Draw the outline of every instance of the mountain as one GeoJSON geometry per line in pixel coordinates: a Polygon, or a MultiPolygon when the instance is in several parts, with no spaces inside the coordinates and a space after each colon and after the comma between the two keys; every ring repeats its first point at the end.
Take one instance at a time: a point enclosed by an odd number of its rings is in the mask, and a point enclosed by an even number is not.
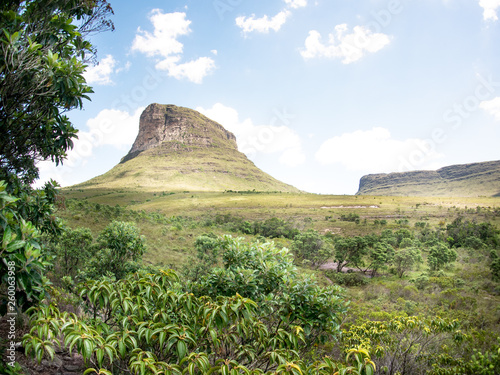
{"type": "Polygon", "coordinates": [[[428,196],[455,196],[466,197],[489,196],[500,196],[500,161],[490,161],[477,163],[447,166],[435,171],[417,171],[398,173],[365,175],[361,179],[357,195],[428,196]]]}
{"type": "Polygon", "coordinates": [[[170,105],[154,104],[148,106],[141,115],[138,135],[129,153],[113,168],[104,174],[76,186],[80,188],[108,188],[112,189],[129,188],[151,191],[205,191],[244,190],[298,192],[298,189],[277,180],[260,170],[242,153],[238,151],[235,136],[221,125],[192,109],[170,105]]]}

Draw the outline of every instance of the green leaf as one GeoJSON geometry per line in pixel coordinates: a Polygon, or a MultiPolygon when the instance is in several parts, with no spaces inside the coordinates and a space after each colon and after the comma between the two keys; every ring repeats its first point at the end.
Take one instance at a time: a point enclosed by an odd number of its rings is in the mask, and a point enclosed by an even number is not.
{"type": "Polygon", "coordinates": [[[187,351],[187,347],[184,341],[179,341],[181,340],[177,341],[177,346],[176,344],[178,359],[181,360],[185,357],[187,351]]]}

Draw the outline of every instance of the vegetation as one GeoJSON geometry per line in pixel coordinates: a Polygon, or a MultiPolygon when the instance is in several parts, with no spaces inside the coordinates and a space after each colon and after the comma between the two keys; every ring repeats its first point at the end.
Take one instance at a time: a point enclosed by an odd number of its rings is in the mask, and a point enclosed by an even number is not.
{"type": "Polygon", "coordinates": [[[11,180],[15,175],[25,183],[31,183],[38,176],[37,161],[50,159],[58,164],[62,162],[72,145],[72,139],[76,137],[76,130],[64,113],[69,110],[82,107],[82,99],[89,99],[88,95],[92,90],[86,83],[83,75],[86,60],[93,55],[93,47],[86,38],[89,34],[112,27],[106,16],[113,11],[104,0],[88,2],[83,0],[78,2],[37,0],[25,2],[15,1],[3,1],[0,7],[0,22],[2,26],[0,33],[0,132],[2,136],[0,142],[0,180],[11,180]]]}
{"type": "MultiPolygon", "coordinates": [[[[443,198],[335,196],[255,191],[243,183],[236,191],[196,192],[176,189],[155,191],[152,186],[116,188],[109,182],[58,191],[55,182],[35,191],[29,185],[37,175],[36,161],[49,158],[61,163],[76,133],[63,112],[80,106],[90,89],[82,77],[85,61],[94,50],[85,38],[88,32],[112,27],[106,16],[112,11],[105,1],[34,1],[24,2],[7,1],[0,5],[2,58],[0,77],[0,121],[12,140],[0,145],[0,230],[0,314],[14,314],[24,338],[0,343],[0,354],[20,342],[26,354],[45,366],[60,355],[80,353],[83,374],[392,374],[498,374],[500,370],[499,349],[500,326],[500,206],[498,198],[443,198]],[[13,82],[22,82],[33,76],[29,84],[12,87],[13,82]]],[[[0,373],[19,374],[30,362],[10,363],[2,356],[0,373]]],[[[202,157],[202,149],[192,151],[193,156],[202,157]]]]}

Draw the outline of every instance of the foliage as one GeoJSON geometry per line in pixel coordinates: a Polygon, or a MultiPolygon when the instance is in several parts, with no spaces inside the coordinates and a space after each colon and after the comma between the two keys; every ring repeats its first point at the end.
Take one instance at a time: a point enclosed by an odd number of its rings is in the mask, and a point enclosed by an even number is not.
{"type": "Polygon", "coordinates": [[[0,265],[0,272],[1,276],[0,289],[1,297],[0,314],[3,315],[7,312],[13,312],[20,308],[24,310],[39,300],[43,299],[44,293],[43,285],[47,282],[44,271],[50,264],[51,258],[44,253],[40,245],[40,233],[34,225],[20,216],[18,206],[19,199],[6,193],[6,184],[0,181],[0,237],[2,241],[0,251],[1,260],[0,265]]]}
{"type": "Polygon", "coordinates": [[[466,247],[479,248],[483,247],[482,243],[492,247],[498,248],[500,245],[500,231],[490,223],[484,222],[479,224],[474,221],[469,220],[462,217],[458,217],[450,224],[446,228],[449,244],[454,247],[466,247]]]}
{"type": "Polygon", "coordinates": [[[304,260],[311,263],[314,266],[318,266],[325,263],[333,254],[333,245],[316,231],[312,230],[309,230],[296,236],[295,237],[292,243],[291,248],[297,260],[304,260]]]}
{"type": "Polygon", "coordinates": [[[352,264],[355,266],[361,264],[362,258],[366,253],[368,245],[366,239],[357,235],[356,237],[339,237],[335,238],[334,243],[335,251],[334,258],[337,263],[337,271],[341,272],[342,268],[348,266],[346,265],[352,264]]]}
{"type": "MultiPolygon", "coordinates": [[[[172,271],[161,271],[154,273],[137,273],[116,282],[106,280],[85,282],[79,287],[82,300],[91,318],[81,321],[75,315],[60,311],[53,305],[41,305],[31,310],[31,330],[22,340],[26,352],[41,361],[45,357],[52,357],[61,337],[63,347],[81,354],[88,365],[96,371],[129,371],[135,374],[163,372],[168,374],[195,373],[308,373],[308,368],[347,368],[331,361],[326,362],[306,363],[301,360],[299,353],[310,349],[302,343],[307,342],[308,328],[329,319],[325,314],[340,316],[345,309],[337,296],[332,294],[336,289],[323,290],[324,297],[316,296],[317,300],[304,299],[287,303],[295,308],[303,307],[297,313],[303,317],[302,325],[297,325],[289,310],[281,310],[273,314],[267,296],[257,303],[238,294],[231,296],[198,296],[182,290],[177,275],[172,271]],[[318,310],[320,298],[338,299],[334,304],[325,305],[324,310],[318,310]],[[277,324],[271,324],[273,318],[277,324]]],[[[221,243],[229,253],[224,257],[229,265],[247,265],[256,259],[241,258],[245,251],[242,245],[229,238],[223,238],[221,243]],[[240,250],[240,258],[230,258],[240,250]]],[[[349,356],[348,360],[356,364],[359,374],[370,374],[371,362],[360,349],[349,356]]],[[[280,304],[286,299],[293,300],[305,295],[300,290],[311,290],[305,283],[295,282],[290,287],[290,295],[281,297],[280,304]]],[[[254,248],[258,252],[276,254],[270,245],[254,248]]],[[[270,261],[273,256],[262,254],[263,259],[270,261]]],[[[289,259],[287,267],[294,267],[289,259]]],[[[287,258],[287,253],[283,251],[282,256],[287,258]]],[[[277,309],[279,303],[272,304],[277,309]]]]}
{"type": "Polygon", "coordinates": [[[460,358],[454,358],[446,354],[440,356],[440,363],[434,364],[434,369],[429,373],[432,375],[496,375],[500,373],[500,344],[496,344],[491,350],[482,353],[475,349],[471,359],[467,361],[460,358]]]}
{"type": "Polygon", "coordinates": [[[457,253],[454,249],[450,248],[444,243],[438,243],[429,249],[429,253],[427,259],[429,267],[433,271],[437,271],[441,269],[446,265],[455,261],[457,257],[457,253]]]}
{"type": "Polygon", "coordinates": [[[406,272],[411,271],[416,264],[422,262],[421,251],[416,247],[407,247],[396,250],[393,261],[394,268],[398,276],[402,278],[406,272]]]}
{"type": "Polygon", "coordinates": [[[382,374],[418,374],[423,373],[422,369],[426,364],[427,356],[432,355],[446,337],[460,343],[464,338],[464,334],[459,330],[459,324],[457,320],[448,320],[437,317],[430,319],[419,316],[408,317],[396,316],[387,321],[366,321],[359,324],[353,325],[344,331],[342,342],[345,350],[360,345],[367,349],[371,355],[375,357],[382,374]]]}
{"type": "Polygon", "coordinates": [[[385,267],[387,263],[391,262],[394,256],[394,249],[391,245],[384,241],[375,243],[370,249],[369,254],[369,263],[367,267],[372,269],[372,276],[375,276],[377,271],[378,270],[385,267]]]}
{"type": "Polygon", "coordinates": [[[369,280],[367,277],[359,273],[351,272],[346,273],[338,272],[331,270],[326,270],[325,273],[326,277],[336,284],[348,287],[363,286],[368,284],[369,280]]]}
{"type": "Polygon", "coordinates": [[[235,239],[229,236],[225,236],[219,239],[219,245],[223,260],[223,268],[217,268],[192,286],[192,292],[199,296],[208,295],[214,298],[218,296],[232,296],[237,294],[263,304],[267,312],[260,318],[270,327],[290,327],[294,325],[300,325],[304,327],[306,340],[312,342],[334,336],[339,331],[340,316],[346,311],[346,307],[341,296],[341,290],[337,287],[320,288],[310,277],[301,277],[293,264],[293,258],[286,248],[278,249],[271,243],[257,243],[246,244],[240,239],[235,239]]]}
{"type": "Polygon", "coordinates": [[[92,232],[87,228],[76,228],[78,229],[65,228],[59,238],[53,239],[51,240],[52,249],[47,249],[56,256],[56,263],[57,267],[56,274],[63,276],[74,276],[78,270],[82,268],[83,266],[93,254],[91,250],[91,245],[93,241],[92,232]]]}
{"type": "Polygon", "coordinates": [[[111,275],[118,279],[123,278],[127,273],[134,272],[137,268],[134,263],[140,260],[146,249],[145,238],[139,234],[138,228],[132,223],[113,221],[100,233],[97,239],[97,243],[94,247],[94,253],[85,271],[86,278],[97,278],[104,275],[111,275]]]}
{"type": "Polygon", "coordinates": [[[197,237],[196,241],[195,241],[196,257],[190,257],[187,264],[182,268],[182,275],[192,281],[198,281],[202,276],[206,276],[219,262],[219,248],[217,238],[218,237],[211,233],[197,237]]]}
{"type": "Polygon", "coordinates": [[[92,46],[86,37],[91,33],[112,28],[112,24],[106,17],[113,12],[105,0],[92,1],[34,0],[29,2],[13,1],[3,1],[0,6],[0,22],[2,26],[0,33],[0,130],[2,136],[0,140],[0,179],[10,180],[16,176],[20,177],[24,183],[29,184],[38,177],[37,161],[50,159],[58,164],[66,157],[66,152],[71,148],[77,131],[64,113],[75,108],[82,108],[82,100],[87,99],[92,90],[86,83],[83,76],[86,58],[94,53],[92,46]]]}
{"type": "Polygon", "coordinates": [[[355,213],[349,213],[348,215],[344,214],[340,215],[340,220],[343,221],[354,222],[357,224],[361,223],[360,222],[360,215],[355,213]]]}
{"type": "Polygon", "coordinates": [[[500,281],[500,257],[496,251],[495,250],[491,250],[490,255],[491,262],[490,264],[490,268],[493,280],[496,281],[500,281]]]}
{"type": "Polygon", "coordinates": [[[253,228],[253,234],[259,234],[265,237],[270,238],[277,238],[282,237],[292,239],[298,234],[300,233],[298,229],[294,228],[293,224],[285,220],[273,217],[262,222],[254,221],[253,228]]]}

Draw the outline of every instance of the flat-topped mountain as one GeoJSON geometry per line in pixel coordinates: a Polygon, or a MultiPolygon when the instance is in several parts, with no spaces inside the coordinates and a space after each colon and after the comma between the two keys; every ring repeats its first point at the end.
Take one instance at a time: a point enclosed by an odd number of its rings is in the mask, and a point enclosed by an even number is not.
{"type": "Polygon", "coordinates": [[[77,186],[81,188],[133,188],[152,191],[205,191],[244,190],[298,192],[298,189],[277,180],[259,169],[242,153],[238,151],[235,136],[221,125],[192,109],[170,105],[154,104],[148,106],[141,115],[138,135],[131,149],[121,162],[109,171],[77,186]]]}
{"type": "Polygon", "coordinates": [[[417,171],[397,173],[365,175],[361,179],[357,195],[427,196],[455,196],[466,197],[489,196],[500,196],[500,161],[486,162],[449,166],[433,171],[417,171]]]}

